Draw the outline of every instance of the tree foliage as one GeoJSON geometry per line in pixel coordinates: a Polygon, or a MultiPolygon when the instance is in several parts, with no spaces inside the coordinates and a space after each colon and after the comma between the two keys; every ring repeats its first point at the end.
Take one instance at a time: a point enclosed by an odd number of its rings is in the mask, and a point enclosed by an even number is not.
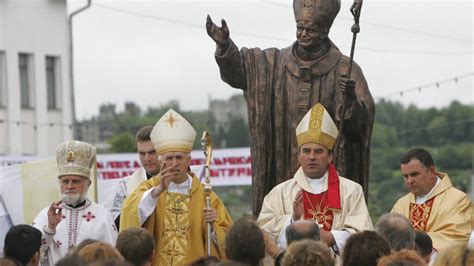
{"type": "Polygon", "coordinates": [[[128,132],[123,132],[125,133],[120,133],[115,135],[108,141],[111,145],[111,151],[115,153],[119,153],[136,152],[136,146],[134,138],[134,136],[128,132]]]}

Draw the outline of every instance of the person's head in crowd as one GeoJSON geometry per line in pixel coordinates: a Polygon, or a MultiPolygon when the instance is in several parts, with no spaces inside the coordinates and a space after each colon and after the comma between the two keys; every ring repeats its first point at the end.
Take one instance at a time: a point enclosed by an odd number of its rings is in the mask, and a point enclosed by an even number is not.
{"type": "Polygon", "coordinates": [[[343,266],[357,266],[361,265],[368,266],[376,266],[379,259],[383,256],[389,255],[391,251],[390,246],[385,239],[374,231],[363,231],[363,232],[354,234],[350,236],[347,240],[343,251],[343,255],[342,259],[343,263],[343,266]]]}
{"type": "Polygon", "coordinates": [[[402,249],[404,250],[395,251],[389,255],[385,256],[379,259],[378,266],[425,266],[427,265],[423,259],[421,257],[416,251],[412,250],[402,249]]]}
{"type": "Polygon", "coordinates": [[[16,225],[10,228],[5,237],[4,244],[4,256],[8,258],[12,259],[18,262],[22,265],[38,265],[40,256],[39,253],[41,245],[42,232],[32,226],[24,224],[19,224],[21,225],[16,225]]]}
{"type": "Polygon", "coordinates": [[[87,265],[82,257],[81,257],[77,254],[73,252],[72,254],[67,255],[58,261],[56,262],[55,266],[85,266],[87,265]]]}
{"type": "Polygon", "coordinates": [[[74,249],[71,254],[78,254],[81,249],[88,245],[95,243],[100,242],[99,240],[95,239],[87,238],[80,242],[74,249]]]}
{"type": "Polygon", "coordinates": [[[190,263],[188,266],[205,266],[220,265],[220,261],[221,262],[217,257],[213,256],[204,256],[206,257],[202,257],[190,263]]]}
{"type": "Polygon", "coordinates": [[[103,264],[107,260],[111,259],[115,259],[124,260],[123,256],[120,253],[116,248],[109,244],[104,242],[97,242],[88,245],[84,247],[79,251],[78,255],[88,264],[93,264],[91,263],[99,264],[103,264]]]}
{"type": "Polygon", "coordinates": [[[138,227],[134,227],[128,229],[121,232],[120,233],[117,239],[116,246],[117,249],[128,262],[133,263],[134,266],[151,265],[153,258],[155,247],[155,242],[153,237],[150,232],[143,228],[138,227]]]}
{"type": "Polygon", "coordinates": [[[409,151],[403,155],[400,161],[401,169],[404,179],[405,184],[408,190],[416,196],[419,197],[426,195],[435,185],[437,180],[436,175],[434,161],[431,155],[426,149],[416,148],[409,151]]]}
{"type": "Polygon", "coordinates": [[[0,266],[18,266],[23,265],[9,258],[0,258],[0,266]]]}
{"type": "Polygon", "coordinates": [[[422,231],[416,230],[415,233],[415,239],[416,249],[422,258],[428,263],[430,262],[433,246],[432,240],[428,234],[422,231]]]}
{"type": "Polygon", "coordinates": [[[306,239],[304,240],[296,241],[291,244],[286,251],[282,261],[282,266],[298,266],[302,265],[323,266],[332,266],[336,264],[327,245],[319,241],[306,239]]]}
{"type": "Polygon", "coordinates": [[[88,265],[90,266],[133,266],[133,264],[123,259],[115,258],[108,258],[98,263],[92,263],[88,265]]]}
{"type": "Polygon", "coordinates": [[[455,244],[451,246],[440,251],[434,261],[433,266],[443,266],[447,265],[452,266],[467,266],[474,265],[474,247],[470,247],[465,244],[455,244]]]}
{"type": "Polygon", "coordinates": [[[263,233],[258,225],[253,220],[248,217],[242,217],[233,224],[226,236],[225,244],[227,256],[230,260],[250,265],[258,265],[261,259],[265,258],[265,242],[263,233]]]}
{"type": "Polygon", "coordinates": [[[310,220],[298,220],[291,224],[286,228],[285,234],[287,242],[288,247],[292,242],[305,239],[309,239],[317,241],[320,240],[320,230],[318,225],[314,221],[310,220]]]}
{"type": "Polygon", "coordinates": [[[225,261],[219,262],[218,263],[214,265],[218,266],[248,266],[248,264],[246,264],[242,263],[229,260],[225,261]]]}
{"type": "Polygon", "coordinates": [[[415,234],[414,229],[411,223],[407,218],[400,214],[396,213],[388,213],[381,216],[375,226],[374,231],[380,234],[390,245],[393,250],[410,249],[415,249],[415,234]]]}
{"type": "Polygon", "coordinates": [[[160,170],[160,164],[158,160],[158,155],[156,151],[153,143],[151,140],[150,135],[153,129],[153,126],[145,126],[137,131],[135,138],[139,157],[142,166],[145,170],[148,175],[153,176],[158,174],[160,170]]]}

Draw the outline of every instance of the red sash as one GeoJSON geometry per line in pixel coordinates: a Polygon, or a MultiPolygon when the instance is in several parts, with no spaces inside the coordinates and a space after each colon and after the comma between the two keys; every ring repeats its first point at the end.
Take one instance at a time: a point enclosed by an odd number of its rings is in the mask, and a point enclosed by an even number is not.
{"type": "Polygon", "coordinates": [[[425,231],[426,226],[430,216],[435,197],[434,197],[422,204],[420,204],[410,203],[409,216],[409,218],[412,223],[415,230],[418,230],[425,231]]]}

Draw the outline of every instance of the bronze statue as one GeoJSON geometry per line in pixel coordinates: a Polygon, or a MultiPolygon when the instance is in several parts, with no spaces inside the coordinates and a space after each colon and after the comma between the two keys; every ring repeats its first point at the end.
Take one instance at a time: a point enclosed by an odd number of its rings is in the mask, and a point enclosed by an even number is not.
{"type": "Polygon", "coordinates": [[[239,50],[229,37],[229,28],[223,18],[221,27],[216,26],[208,15],[206,26],[208,34],[217,44],[215,58],[219,67],[222,80],[233,87],[242,89],[247,103],[251,141],[251,148],[253,176],[253,211],[256,216],[259,212],[265,195],[276,185],[292,177],[299,166],[298,161],[295,128],[306,113],[314,104],[321,103],[328,111],[340,129],[343,122],[343,126],[333,151],[339,174],[361,184],[367,200],[370,142],[374,119],[374,102],[363,74],[359,66],[353,62],[351,75],[347,78],[350,63],[350,59],[342,54],[328,36],[330,28],[340,8],[340,0],[294,0],[293,6],[296,23],[296,42],[284,49],[269,48],[264,50],[257,48],[243,48],[239,50]]]}

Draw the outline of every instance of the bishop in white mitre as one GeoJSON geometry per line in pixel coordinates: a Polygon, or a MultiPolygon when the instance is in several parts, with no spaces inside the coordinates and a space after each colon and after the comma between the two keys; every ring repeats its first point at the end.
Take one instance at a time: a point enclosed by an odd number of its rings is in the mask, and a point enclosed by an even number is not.
{"type": "Polygon", "coordinates": [[[333,155],[332,151],[338,135],[338,130],[330,115],[322,105],[318,103],[310,109],[300,122],[296,129],[298,149],[298,156],[300,167],[292,178],[278,185],[265,197],[258,220],[259,225],[276,240],[281,249],[285,249],[287,245],[285,235],[286,227],[295,221],[301,219],[311,220],[318,224],[320,228],[321,241],[325,242],[337,254],[341,254],[347,238],[353,233],[373,229],[373,227],[365,201],[362,187],[358,184],[339,175],[335,167],[332,163],[333,155]]]}

